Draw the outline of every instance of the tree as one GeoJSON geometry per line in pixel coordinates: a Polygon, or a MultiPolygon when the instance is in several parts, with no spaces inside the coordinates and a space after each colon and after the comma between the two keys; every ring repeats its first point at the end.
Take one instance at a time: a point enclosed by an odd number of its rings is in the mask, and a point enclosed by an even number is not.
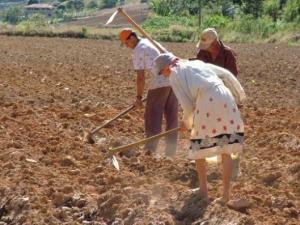
{"type": "Polygon", "coordinates": [[[280,9],[281,11],[284,7],[287,1],[288,0],[279,0],[280,9]]]}
{"type": "Polygon", "coordinates": [[[82,10],[80,9],[84,8],[84,4],[83,0],[73,0],[74,4],[74,8],[77,10],[82,10]]]}
{"type": "Polygon", "coordinates": [[[284,20],[288,22],[297,21],[295,22],[300,21],[300,0],[288,0],[284,9],[284,20]]]}
{"type": "Polygon", "coordinates": [[[264,10],[265,14],[270,15],[268,16],[272,17],[273,21],[276,22],[279,16],[280,12],[280,4],[278,0],[271,0],[266,2],[265,1],[264,10]]]}
{"type": "Polygon", "coordinates": [[[36,28],[39,29],[44,28],[49,26],[46,16],[41,14],[34,14],[30,15],[27,21],[31,24],[36,28]]]}
{"type": "Polygon", "coordinates": [[[87,5],[87,8],[94,9],[92,8],[97,8],[98,6],[97,2],[95,0],[91,0],[87,5]]]}
{"type": "Polygon", "coordinates": [[[103,0],[103,8],[111,8],[115,6],[116,6],[117,2],[117,0],[103,0]]]}
{"type": "Polygon", "coordinates": [[[24,13],[21,7],[17,6],[10,6],[4,13],[4,20],[7,22],[12,24],[16,24],[21,21],[23,16],[24,16],[24,13]]]}
{"type": "Polygon", "coordinates": [[[263,7],[263,0],[242,0],[242,11],[246,14],[250,14],[254,16],[256,18],[260,17],[262,15],[263,7]]]}
{"type": "Polygon", "coordinates": [[[224,16],[233,17],[235,13],[235,9],[232,1],[230,0],[223,0],[221,1],[222,15],[224,16]]]}
{"type": "Polygon", "coordinates": [[[82,9],[83,7],[84,9],[84,4],[83,0],[68,0],[70,1],[66,1],[66,8],[71,10],[74,9],[72,10],[77,10],[77,11],[82,9]]]}
{"type": "Polygon", "coordinates": [[[28,5],[35,4],[39,3],[39,0],[29,0],[27,4],[28,5]]]}

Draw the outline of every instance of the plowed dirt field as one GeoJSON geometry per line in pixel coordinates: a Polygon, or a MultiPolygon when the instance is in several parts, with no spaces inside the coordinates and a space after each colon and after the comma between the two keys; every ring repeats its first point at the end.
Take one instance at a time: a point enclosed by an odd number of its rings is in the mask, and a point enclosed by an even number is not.
{"type": "MultiPolygon", "coordinates": [[[[155,156],[145,156],[142,147],[133,149],[130,154],[116,155],[121,167],[119,172],[111,164],[107,154],[108,148],[134,142],[144,137],[143,110],[134,110],[100,131],[95,144],[85,143],[84,138],[87,132],[111,118],[127,107],[131,105],[135,97],[135,76],[132,66],[130,50],[120,47],[119,42],[90,40],[8,37],[0,36],[0,225],[13,224],[39,225],[82,224],[106,225],[169,224],[185,225],[194,224],[245,224],[280,224],[284,225],[299,224],[300,188],[300,48],[285,45],[267,44],[232,44],[238,55],[239,78],[249,98],[241,110],[246,126],[245,152],[241,159],[240,174],[233,183],[233,199],[245,198],[249,204],[246,208],[234,209],[212,201],[222,195],[222,177],[217,165],[210,164],[208,173],[209,191],[212,202],[204,204],[194,190],[198,185],[195,165],[185,158],[188,142],[181,133],[176,159],[168,159],[162,154],[155,156]]],[[[162,43],[170,50],[184,59],[192,57],[196,54],[194,44],[162,43]]],[[[164,146],[163,139],[160,146],[164,146]]]]}

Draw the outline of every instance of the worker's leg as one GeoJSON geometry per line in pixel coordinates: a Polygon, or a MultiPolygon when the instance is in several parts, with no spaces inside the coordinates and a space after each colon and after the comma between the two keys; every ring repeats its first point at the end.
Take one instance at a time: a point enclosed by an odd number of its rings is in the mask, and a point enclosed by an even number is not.
{"type": "Polygon", "coordinates": [[[230,197],[230,193],[231,189],[230,185],[230,181],[232,173],[232,160],[230,155],[228,154],[222,154],[222,158],[223,172],[223,197],[225,202],[229,201],[230,197]]]}
{"type": "MultiPolygon", "coordinates": [[[[149,90],[147,96],[147,100],[145,109],[145,113],[144,117],[145,121],[145,129],[146,137],[151,137],[151,136],[159,134],[161,132],[163,115],[164,111],[164,107],[168,94],[168,92],[166,88],[159,88],[157,89],[149,90]]],[[[145,149],[152,152],[156,151],[158,140],[154,140],[156,141],[152,141],[145,144],[145,149]]]]}
{"type": "Polygon", "coordinates": [[[206,199],[208,198],[207,181],[207,175],[206,160],[204,159],[199,159],[195,160],[196,164],[196,167],[198,175],[200,190],[201,197],[205,198],[206,199]]]}
{"type": "MultiPolygon", "coordinates": [[[[176,97],[174,93],[171,88],[170,89],[167,100],[165,106],[166,129],[167,130],[173,129],[178,127],[178,102],[176,97]]],[[[174,133],[170,134],[165,138],[166,142],[166,146],[165,153],[168,156],[174,156],[176,153],[177,143],[178,131],[174,133]]]]}

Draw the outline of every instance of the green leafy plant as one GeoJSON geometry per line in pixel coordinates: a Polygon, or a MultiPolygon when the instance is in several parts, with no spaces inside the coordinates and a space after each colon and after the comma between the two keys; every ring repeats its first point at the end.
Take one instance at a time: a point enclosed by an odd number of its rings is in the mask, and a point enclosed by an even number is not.
{"type": "Polygon", "coordinates": [[[16,24],[21,21],[24,17],[24,12],[22,8],[18,6],[10,6],[4,13],[4,21],[5,21],[12,24],[16,24]]]}
{"type": "Polygon", "coordinates": [[[284,14],[284,20],[288,22],[293,22],[291,21],[300,22],[300,0],[288,0],[284,9],[283,16],[284,14]]]}

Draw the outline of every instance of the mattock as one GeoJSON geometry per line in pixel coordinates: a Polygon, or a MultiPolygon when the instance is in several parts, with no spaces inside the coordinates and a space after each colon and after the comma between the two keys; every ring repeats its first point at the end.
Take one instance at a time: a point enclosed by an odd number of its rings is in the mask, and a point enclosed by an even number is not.
{"type": "Polygon", "coordinates": [[[168,51],[164,48],[150,37],[150,35],[145,32],[129,15],[121,8],[118,8],[112,15],[108,20],[105,25],[106,26],[110,24],[113,21],[117,14],[119,14],[121,15],[131,24],[145,37],[162,53],[166,53],[168,51]]]}
{"type": "Polygon", "coordinates": [[[178,126],[177,128],[171,129],[165,132],[160,133],[160,134],[149,137],[133,143],[125,145],[120,146],[109,150],[108,155],[108,157],[111,157],[111,161],[113,166],[118,170],[120,169],[119,164],[115,156],[115,154],[126,151],[133,148],[138,146],[160,138],[168,135],[175,132],[179,131],[180,129],[178,126]]]}
{"type": "MultiPolygon", "coordinates": [[[[130,111],[136,107],[133,105],[129,107],[128,108],[121,112],[117,115],[108,121],[107,121],[103,124],[102,125],[97,127],[91,131],[91,132],[87,134],[86,139],[87,142],[91,144],[94,144],[95,142],[93,138],[93,134],[94,135],[101,129],[107,126],[111,123],[116,120],[130,111]]],[[[146,101],[146,98],[143,98],[142,100],[143,102],[146,101]]]]}

